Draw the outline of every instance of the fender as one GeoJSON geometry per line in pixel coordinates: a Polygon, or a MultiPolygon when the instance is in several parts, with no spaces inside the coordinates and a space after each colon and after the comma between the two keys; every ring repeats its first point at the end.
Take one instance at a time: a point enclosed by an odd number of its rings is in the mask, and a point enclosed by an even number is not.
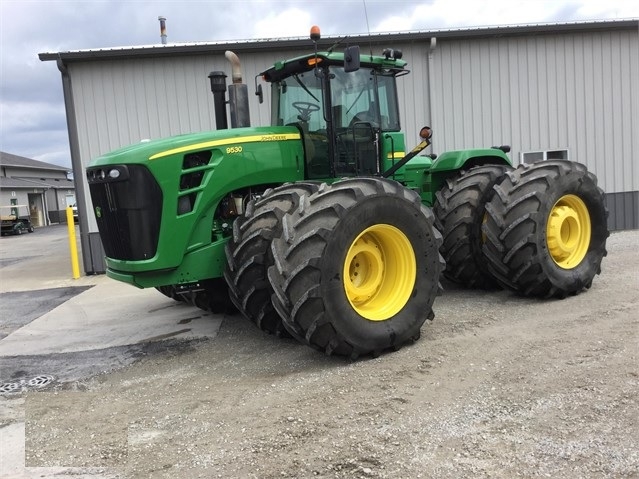
{"type": "Polygon", "coordinates": [[[447,151],[438,156],[428,171],[428,187],[422,194],[423,201],[433,207],[435,200],[435,194],[443,185],[446,179],[459,173],[460,170],[482,165],[493,164],[513,165],[504,151],[498,148],[486,148],[484,149],[474,149],[447,151]]]}
{"type": "Polygon", "coordinates": [[[433,173],[451,171],[455,172],[461,169],[480,165],[493,164],[501,164],[512,165],[511,161],[505,153],[501,149],[495,148],[487,148],[485,149],[474,149],[447,151],[437,157],[430,170],[433,173]]]}

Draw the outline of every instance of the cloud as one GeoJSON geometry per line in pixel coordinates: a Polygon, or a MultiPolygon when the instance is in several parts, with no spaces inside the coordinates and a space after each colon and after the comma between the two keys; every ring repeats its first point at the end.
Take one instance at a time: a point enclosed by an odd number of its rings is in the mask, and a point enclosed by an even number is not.
{"type": "Polygon", "coordinates": [[[3,123],[3,130],[9,134],[15,134],[25,130],[47,130],[56,129],[65,118],[65,111],[64,106],[60,107],[59,102],[51,102],[10,100],[2,103],[2,108],[6,111],[3,123]]]}
{"type": "Polygon", "coordinates": [[[614,0],[598,1],[588,0],[590,1],[572,2],[576,8],[577,16],[582,19],[596,19],[605,18],[609,19],[620,18],[629,18],[639,16],[639,5],[636,1],[620,0],[614,0]]]}
{"type": "Polygon", "coordinates": [[[476,1],[472,2],[461,0],[435,0],[429,3],[425,3],[415,6],[410,14],[402,16],[396,15],[383,20],[375,26],[378,31],[394,31],[440,29],[463,27],[526,23],[535,23],[551,21],[557,11],[561,6],[561,1],[527,0],[516,2],[509,0],[476,1]]]}
{"type": "Polygon", "coordinates": [[[300,37],[307,36],[312,22],[309,11],[304,11],[298,8],[292,8],[283,11],[270,13],[256,23],[253,28],[253,33],[255,37],[262,38],[285,37],[300,37]]]}
{"type": "Polygon", "coordinates": [[[639,4],[622,0],[615,0],[603,2],[599,0],[570,0],[566,1],[546,0],[501,0],[479,1],[457,0],[434,0],[430,2],[417,2],[408,13],[406,11],[384,18],[375,25],[375,30],[382,32],[414,30],[443,29],[462,27],[542,23],[635,17],[639,15],[639,4]]]}

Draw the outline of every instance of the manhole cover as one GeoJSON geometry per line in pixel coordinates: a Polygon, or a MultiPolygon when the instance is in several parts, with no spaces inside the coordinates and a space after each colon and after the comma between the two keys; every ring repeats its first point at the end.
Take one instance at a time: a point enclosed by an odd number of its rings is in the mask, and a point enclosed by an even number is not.
{"type": "Polygon", "coordinates": [[[0,394],[4,394],[17,393],[32,389],[37,389],[45,387],[55,381],[55,377],[51,375],[39,375],[29,379],[22,379],[9,382],[4,382],[0,384],[0,394]]]}

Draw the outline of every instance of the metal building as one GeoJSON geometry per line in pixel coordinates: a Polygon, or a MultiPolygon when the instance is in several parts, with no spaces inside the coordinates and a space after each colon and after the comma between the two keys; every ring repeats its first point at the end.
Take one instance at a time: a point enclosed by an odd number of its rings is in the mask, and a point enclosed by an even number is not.
{"type": "Polygon", "coordinates": [[[36,227],[48,225],[52,223],[66,223],[66,207],[75,205],[74,181],[68,177],[68,168],[0,151],[0,206],[27,205],[29,209],[31,223],[36,227]]]}
{"type": "MultiPolygon", "coordinates": [[[[412,73],[399,79],[401,116],[408,146],[416,142],[420,127],[427,124],[434,129],[432,152],[507,144],[512,146],[511,158],[514,164],[552,158],[565,158],[585,163],[598,177],[610,211],[609,226],[612,230],[639,228],[639,75],[639,19],[429,31],[356,36],[342,41],[338,47],[358,43],[363,51],[378,54],[385,48],[401,49],[412,73]]],[[[308,38],[235,42],[173,44],[46,53],[39,54],[41,61],[56,61],[62,75],[73,167],[80,210],[80,227],[85,272],[104,272],[103,256],[94,216],[82,213],[92,209],[83,171],[91,159],[114,149],[146,139],[215,129],[213,99],[207,78],[210,71],[232,71],[223,54],[230,49],[240,56],[245,81],[251,89],[255,77],[278,60],[309,52],[314,47],[308,38]]],[[[268,87],[263,105],[251,98],[252,126],[267,125],[270,119],[268,87]]],[[[334,37],[321,39],[318,49],[326,49],[341,39],[334,37]]]]}

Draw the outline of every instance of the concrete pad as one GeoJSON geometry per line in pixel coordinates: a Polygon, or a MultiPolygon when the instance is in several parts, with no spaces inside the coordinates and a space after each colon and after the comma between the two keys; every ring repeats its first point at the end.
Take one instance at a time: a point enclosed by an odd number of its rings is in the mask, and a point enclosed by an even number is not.
{"type": "Polygon", "coordinates": [[[215,337],[220,327],[223,316],[209,314],[195,307],[166,298],[154,289],[141,290],[132,286],[102,276],[94,278],[95,286],[76,296],[12,333],[0,342],[0,356],[38,355],[55,353],[74,352],[134,344],[171,338],[190,339],[215,337]]]}

